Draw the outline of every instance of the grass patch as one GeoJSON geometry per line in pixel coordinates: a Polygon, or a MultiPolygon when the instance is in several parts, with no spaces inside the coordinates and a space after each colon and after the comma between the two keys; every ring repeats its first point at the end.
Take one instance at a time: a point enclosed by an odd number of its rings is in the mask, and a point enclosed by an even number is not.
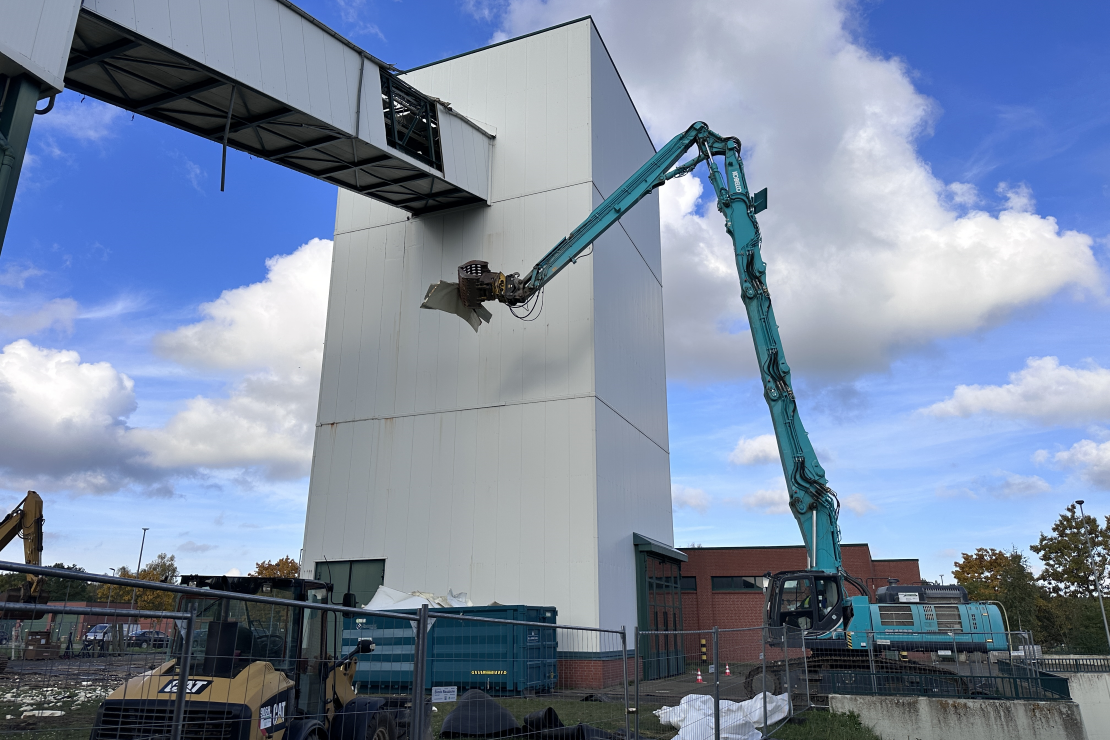
{"type": "Polygon", "coordinates": [[[795,724],[787,723],[774,732],[773,737],[779,740],[882,740],[879,736],[863,724],[857,713],[836,713],[828,711],[808,711],[798,716],[805,719],[804,724],[795,724]]]}

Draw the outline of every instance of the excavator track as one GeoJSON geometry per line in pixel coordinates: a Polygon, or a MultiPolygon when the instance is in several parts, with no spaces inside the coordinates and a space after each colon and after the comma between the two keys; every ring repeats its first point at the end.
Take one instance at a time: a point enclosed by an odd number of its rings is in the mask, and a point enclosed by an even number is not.
{"type": "Polygon", "coordinates": [[[929,684],[938,694],[967,696],[975,693],[966,677],[944,668],[910,661],[893,660],[878,656],[834,654],[808,656],[804,663],[800,660],[767,662],[765,677],[762,664],[749,671],[744,684],[747,695],[753,696],[765,690],[777,695],[782,693],[787,685],[794,696],[808,695],[810,704],[817,706],[828,706],[829,687],[827,680],[832,672],[846,671],[852,673],[852,678],[867,684],[861,688],[882,693],[882,687],[893,679],[902,688],[909,682],[925,680],[924,694],[928,692],[929,684]],[[942,686],[951,687],[943,691],[938,691],[942,686]]]}

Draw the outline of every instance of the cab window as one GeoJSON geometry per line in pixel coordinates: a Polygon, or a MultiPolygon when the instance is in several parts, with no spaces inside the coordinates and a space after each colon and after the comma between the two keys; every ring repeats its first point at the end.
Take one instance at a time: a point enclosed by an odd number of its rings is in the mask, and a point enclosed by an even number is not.
{"type": "Polygon", "coordinates": [[[833,578],[819,578],[816,582],[817,601],[818,611],[818,619],[822,621],[833,611],[834,611],[842,599],[841,590],[837,579],[833,578]]]}
{"type": "Polygon", "coordinates": [[[784,580],[781,593],[781,621],[783,625],[805,630],[812,628],[815,601],[814,597],[812,580],[808,578],[784,580]]]}

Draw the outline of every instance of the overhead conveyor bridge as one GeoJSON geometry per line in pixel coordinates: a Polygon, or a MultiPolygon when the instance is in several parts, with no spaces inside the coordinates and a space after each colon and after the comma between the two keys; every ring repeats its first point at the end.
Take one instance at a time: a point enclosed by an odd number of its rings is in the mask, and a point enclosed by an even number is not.
{"type": "Polygon", "coordinates": [[[408,211],[415,215],[488,202],[492,133],[449,107],[449,103],[426,96],[398,77],[394,68],[364,51],[286,0],[0,0],[0,94],[6,91],[0,121],[7,170],[0,171],[0,236],[2,240],[33,113],[26,108],[67,88],[408,211]]]}

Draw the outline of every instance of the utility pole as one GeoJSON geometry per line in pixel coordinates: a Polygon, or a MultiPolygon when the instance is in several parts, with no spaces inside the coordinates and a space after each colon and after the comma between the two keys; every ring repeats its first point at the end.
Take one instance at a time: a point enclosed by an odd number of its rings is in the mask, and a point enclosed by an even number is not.
{"type": "MultiPolygon", "coordinates": [[[[1110,624],[1108,626],[1101,588],[1101,582],[1103,574],[1101,567],[1095,575],[1095,584],[1106,635],[1108,647],[1110,647],[1110,624]]],[[[1092,570],[1095,569],[1094,551],[1090,536],[1090,531],[1085,525],[1085,514],[1083,508],[1084,500],[1077,500],[1076,504],[1080,507],[1081,519],[1088,546],[1092,570]]],[[[1097,527],[1097,517],[1095,520],[1097,527]]]]}
{"type": "MultiPolygon", "coordinates": [[[[143,527],[143,532],[138,562],[134,577],[138,579],[141,568],[141,563],[143,552],[145,545],[145,537],[149,528],[143,527]]],[[[133,592],[131,602],[131,609],[134,610],[135,608],[137,589],[133,588],[133,592]]]]}

